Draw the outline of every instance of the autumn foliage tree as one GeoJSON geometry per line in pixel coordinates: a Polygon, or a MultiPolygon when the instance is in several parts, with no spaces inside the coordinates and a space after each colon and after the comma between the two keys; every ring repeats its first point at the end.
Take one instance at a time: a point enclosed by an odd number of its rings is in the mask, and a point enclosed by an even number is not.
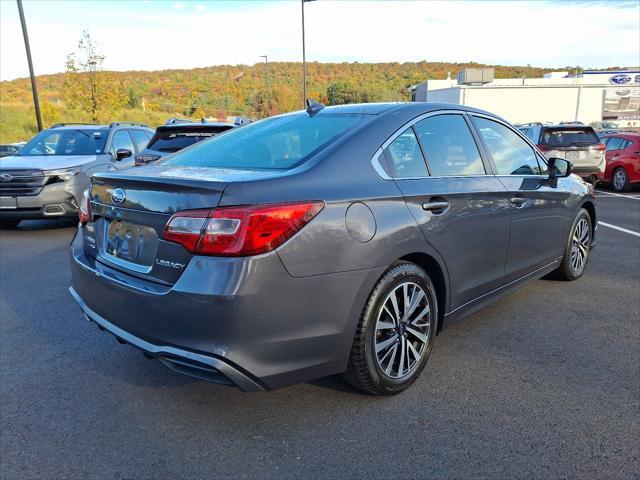
{"type": "Polygon", "coordinates": [[[103,70],[104,56],[98,52],[96,43],[92,39],[89,31],[84,30],[79,41],[77,51],[67,55],[65,67],[66,72],[64,88],[64,97],[67,107],[89,113],[92,123],[98,123],[101,119],[107,121],[111,113],[126,103],[127,97],[121,93],[121,89],[114,74],[103,70]]]}

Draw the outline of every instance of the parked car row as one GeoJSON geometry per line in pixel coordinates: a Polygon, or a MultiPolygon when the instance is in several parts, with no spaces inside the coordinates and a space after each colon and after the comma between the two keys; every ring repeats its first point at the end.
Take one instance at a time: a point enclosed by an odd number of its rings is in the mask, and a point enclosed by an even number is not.
{"type": "Polygon", "coordinates": [[[91,175],[98,172],[117,171],[155,161],[199,141],[246,123],[245,119],[232,123],[211,123],[204,121],[196,123],[185,120],[177,121],[170,119],[167,125],[160,127],[155,131],[146,125],[128,122],[116,122],[106,125],[71,123],[57,124],[39,133],[23,146],[3,145],[8,152],[0,162],[0,227],[16,227],[22,219],[75,217],[84,191],[88,188],[91,175]]]}

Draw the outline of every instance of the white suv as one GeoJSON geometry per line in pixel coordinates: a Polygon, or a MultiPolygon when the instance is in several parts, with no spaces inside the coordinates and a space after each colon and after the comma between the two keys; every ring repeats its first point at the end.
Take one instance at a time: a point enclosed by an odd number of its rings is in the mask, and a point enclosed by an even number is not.
{"type": "Polygon", "coordinates": [[[580,124],[572,124],[552,125],[537,123],[518,125],[519,130],[529,138],[544,153],[547,158],[557,157],[566,159],[573,164],[572,171],[591,183],[596,184],[601,180],[606,166],[605,152],[607,147],[599,138],[591,126],[580,124]]]}

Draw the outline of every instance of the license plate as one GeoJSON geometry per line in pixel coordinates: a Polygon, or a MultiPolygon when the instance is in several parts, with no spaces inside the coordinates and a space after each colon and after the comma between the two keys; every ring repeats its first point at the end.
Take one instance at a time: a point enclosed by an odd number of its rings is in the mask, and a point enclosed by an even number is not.
{"type": "Polygon", "coordinates": [[[153,265],[153,261],[156,254],[158,243],[158,237],[155,230],[151,227],[129,223],[129,222],[118,220],[111,220],[107,228],[104,249],[107,254],[118,259],[128,262],[149,267],[153,265]]]}
{"type": "Polygon", "coordinates": [[[15,197],[0,197],[0,209],[17,209],[17,201],[15,197]]]}
{"type": "Polygon", "coordinates": [[[576,161],[580,159],[580,152],[578,151],[571,151],[567,152],[567,160],[572,161],[576,161]]]}

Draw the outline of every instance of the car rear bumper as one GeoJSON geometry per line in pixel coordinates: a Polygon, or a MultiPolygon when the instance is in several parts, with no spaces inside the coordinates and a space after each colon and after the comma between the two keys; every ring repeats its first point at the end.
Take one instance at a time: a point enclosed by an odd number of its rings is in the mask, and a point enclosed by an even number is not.
{"type": "Polygon", "coordinates": [[[123,341],[132,344],[176,371],[215,383],[231,383],[243,390],[271,389],[345,371],[356,325],[366,298],[384,269],[361,270],[300,278],[292,277],[286,270],[277,253],[245,258],[193,257],[176,283],[172,286],[153,283],[110,268],[85,255],[80,234],[72,241],[72,294],[88,318],[123,341]]]}

